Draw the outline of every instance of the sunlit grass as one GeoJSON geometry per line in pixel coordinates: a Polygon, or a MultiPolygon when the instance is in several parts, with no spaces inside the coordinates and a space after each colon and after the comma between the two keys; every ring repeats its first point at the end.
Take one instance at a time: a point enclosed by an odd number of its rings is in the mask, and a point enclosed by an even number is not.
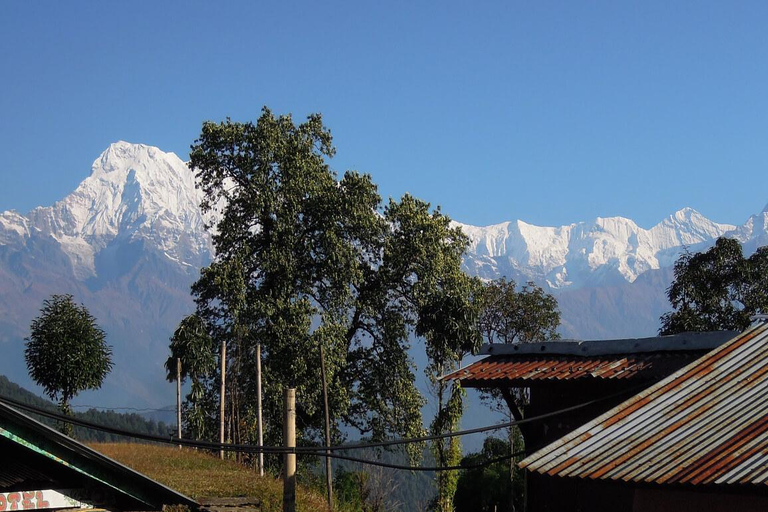
{"type": "MultiPolygon", "coordinates": [[[[177,491],[194,499],[222,497],[253,497],[261,499],[261,512],[282,512],[282,498],[283,488],[282,481],[270,476],[260,477],[256,471],[229,460],[221,460],[207,452],[183,448],[131,443],[96,443],[89,445],[94,449],[115,460],[177,491]]],[[[314,492],[305,490],[300,485],[297,494],[297,508],[302,511],[328,511],[327,506],[323,497],[314,492]]]]}

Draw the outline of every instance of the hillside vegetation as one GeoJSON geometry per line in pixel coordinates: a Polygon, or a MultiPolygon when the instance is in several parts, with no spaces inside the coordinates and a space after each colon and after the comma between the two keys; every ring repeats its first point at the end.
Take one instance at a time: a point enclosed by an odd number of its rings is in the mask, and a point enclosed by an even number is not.
{"type": "MultiPolygon", "coordinates": [[[[229,460],[221,460],[209,453],[192,449],[132,443],[90,443],[92,448],[153,479],[179,492],[197,500],[205,498],[228,497],[254,497],[261,500],[261,512],[281,512],[283,486],[281,481],[270,476],[260,477],[256,471],[229,460]]],[[[298,511],[328,511],[324,497],[299,485],[297,492],[298,511]]]]}
{"type": "MultiPolygon", "coordinates": [[[[94,409],[90,409],[86,411],[73,413],[75,418],[106,426],[143,434],[167,436],[173,427],[161,422],[155,422],[135,413],[119,413],[94,409]]],[[[6,377],[0,374],[0,397],[10,398],[28,405],[55,413],[60,412],[56,404],[40,397],[11,381],[6,377]]],[[[128,441],[126,437],[80,427],[75,427],[74,436],[78,441],[95,442],[111,442],[128,441]]],[[[54,428],[58,427],[57,422],[45,417],[24,412],[37,420],[54,428]]]]}

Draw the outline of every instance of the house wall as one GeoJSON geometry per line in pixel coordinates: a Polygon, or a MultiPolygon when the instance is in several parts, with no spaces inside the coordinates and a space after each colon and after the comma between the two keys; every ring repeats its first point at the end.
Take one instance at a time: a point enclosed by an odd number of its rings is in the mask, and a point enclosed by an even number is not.
{"type": "Polygon", "coordinates": [[[586,382],[569,382],[557,381],[530,388],[530,402],[525,411],[527,417],[537,416],[603,398],[605,399],[585,407],[552,417],[544,421],[532,423],[527,426],[526,449],[530,452],[537,450],[555,441],[622,402],[632,393],[637,393],[653,384],[653,381],[640,382],[633,380],[612,381],[594,380],[586,382]],[[620,394],[624,390],[628,394],[620,394]]]}
{"type": "MultiPolygon", "coordinates": [[[[570,407],[603,397],[612,397],[603,401],[550,418],[543,422],[532,423],[524,432],[526,448],[530,453],[558,439],[608,410],[626,399],[626,395],[613,396],[625,391],[637,393],[638,381],[611,381],[597,380],[585,382],[568,382],[556,381],[548,385],[540,384],[530,390],[530,402],[526,409],[526,416],[535,416],[570,407]]],[[[632,489],[620,484],[548,476],[529,472],[526,476],[527,512],[632,512],[634,495],[632,489]]],[[[647,387],[653,382],[646,382],[647,387]]]]}
{"type": "Polygon", "coordinates": [[[557,477],[528,473],[528,512],[763,512],[768,511],[768,496],[762,494],[757,490],[753,493],[727,493],[720,489],[682,490],[670,489],[660,485],[641,487],[621,482],[609,482],[557,477]]]}
{"type": "Polygon", "coordinates": [[[527,512],[633,512],[634,491],[630,487],[619,484],[549,476],[530,473],[527,476],[528,491],[527,512]]]}
{"type": "Polygon", "coordinates": [[[768,497],[760,495],[730,494],[711,492],[682,491],[651,488],[644,488],[635,490],[634,502],[632,512],[763,512],[768,510],[768,497]]]}

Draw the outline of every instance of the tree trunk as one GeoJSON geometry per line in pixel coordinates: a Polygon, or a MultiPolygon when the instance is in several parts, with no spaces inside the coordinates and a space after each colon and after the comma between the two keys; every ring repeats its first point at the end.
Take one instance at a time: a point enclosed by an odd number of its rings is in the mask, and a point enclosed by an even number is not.
{"type": "MultiPolygon", "coordinates": [[[[61,397],[59,409],[63,415],[71,417],[73,415],[72,410],[69,404],[69,399],[65,397],[61,397]]],[[[69,437],[73,437],[74,433],[74,429],[72,423],[62,421],[60,427],[60,432],[68,436],[69,437]]]]}
{"type": "MultiPolygon", "coordinates": [[[[176,358],[177,366],[177,391],[176,389],[177,395],[177,436],[180,440],[182,434],[181,427],[181,367],[181,358],[176,358]]],[[[179,449],[181,449],[183,445],[179,444],[179,449]]]]}
{"type": "MultiPolygon", "coordinates": [[[[263,445],[263,435],[262,412],[262,387],[261,364],[261,344],[257,344],[257,363],[256,367],[257,377],[257,424],[258,443],[261,448],[263,445]]],[[[259,451],[258,456],[258,467],[260,476],[264,476],[264,466],[263,451],[259,451]]]]}

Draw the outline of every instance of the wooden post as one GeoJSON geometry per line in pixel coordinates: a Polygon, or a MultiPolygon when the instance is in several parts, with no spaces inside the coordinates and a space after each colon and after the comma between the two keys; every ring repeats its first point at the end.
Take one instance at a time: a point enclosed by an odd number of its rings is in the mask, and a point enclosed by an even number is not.
{"type": "MultiPolygon", "coordinates": [[[[261,362],[261,346],[260,342],[257,346],[257,359],[256,363],[257,383],[257,421],[258,443],[260,447],[263,447],[263,435],[262,412],[262,385],[261,362]]],[[[258,452],[258,467],[260,476],[264,476],[264,464],[263,451],[258,452]]]]}
{"type": "MultiPolygon", "coordinates": [[[[224,445],[225,427],[225,393],[226,371],[226,340],[222,338],[221,347],[221,377],[220,400],[220,431],[219,440],[221,445],[224,445]]],[[[224,460],[224,450],[222,446],[220,450],[220,458],[224,460]]]]}
{"type": "MultiPolygon", "coordinates": [[[[509,508],[510,512],[516,512],[515,503],[514,478],[516,470],[516,462],[514,458],[515,448],[515,426],[510,426],[509,431],[510,456],[509,467],[510,488],[509,501],[509,508]]],[[[513,423],[514,418],[510,409],[509,417],[509,421],[513,423]]]]}
{"type": "Polygon", "coordinates": [[[294,450],[296,445],[295,417],[296,419],[295,398],[295,389],[289,388],[285,390],[284,401],[285,416],[284,421],[284,441],[285,447],[290,450],[285,454],[284,461],[284,483],[283,512],[296,512],[296,455],[294,450]]]}
{"type": "MultiPolygon", "coordinates": [[[[180,358],[177,358],[177,379],[176,377],[177,387],[176,391],[177,397],[177,437],[181,439],[181,379],[181,362],[180,358]]],[[[183,445],[179,444],[179,449],[181,449],[183,445]]]]}
{"type": "Polygon", "coordinates": [[[330,453],[331,440],[330,433],[330,424],[326,374],[324,358],[324,352],[323,345],[320,343],[321,374],[324,405],[325,426],[326,448],[326,458],[325,463],[327,487],[327,499],[330,510],[333,510],[333,474],[330,453]]]}

